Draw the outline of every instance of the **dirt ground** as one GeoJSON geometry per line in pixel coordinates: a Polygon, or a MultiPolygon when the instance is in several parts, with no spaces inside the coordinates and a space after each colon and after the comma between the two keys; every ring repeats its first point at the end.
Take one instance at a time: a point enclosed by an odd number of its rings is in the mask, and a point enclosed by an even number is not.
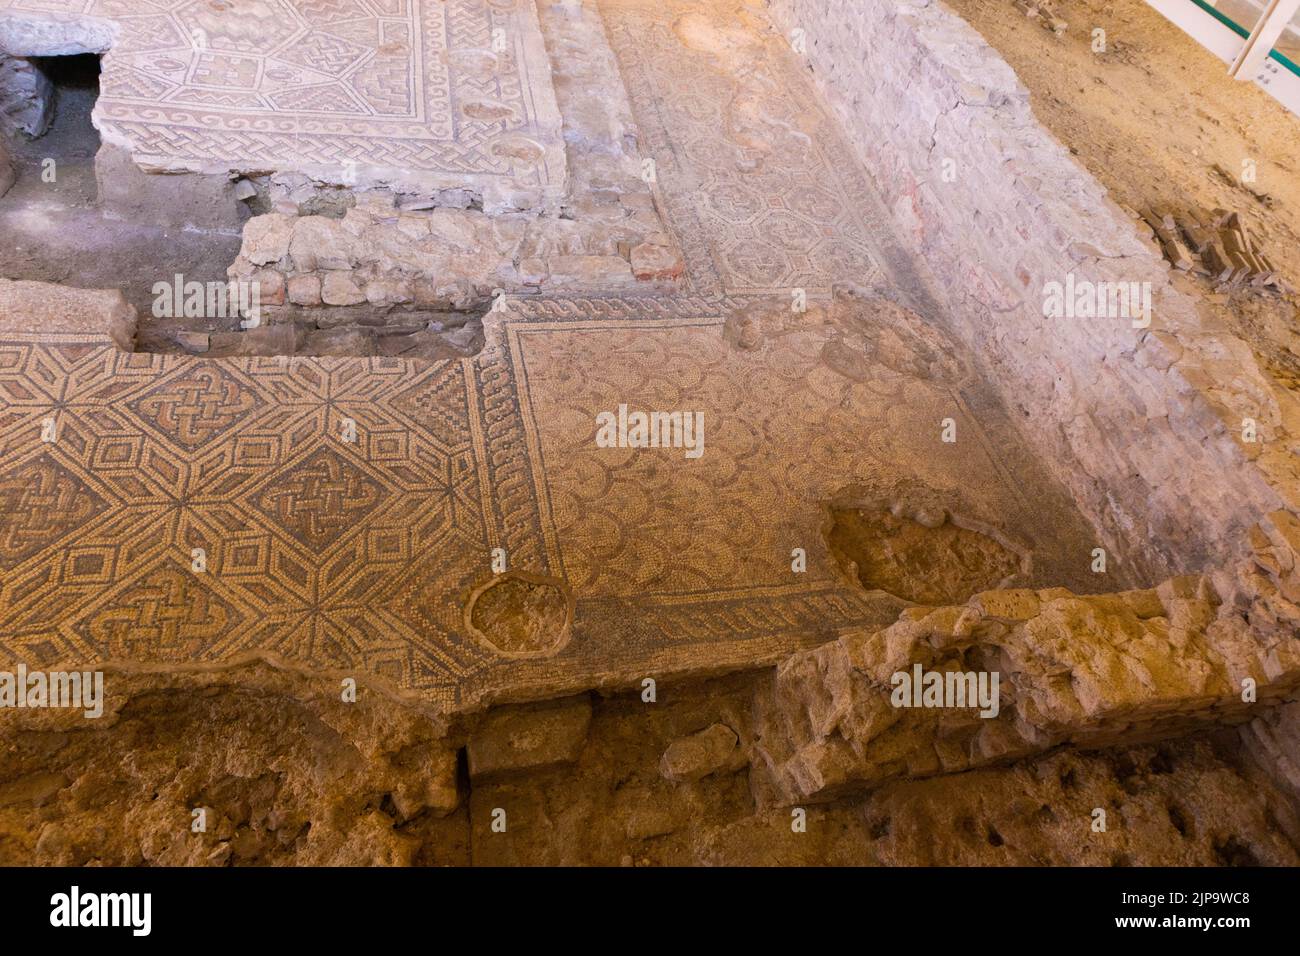
{"type": "MultiPolygon", "coordinates": [[[[1114,200],[1140,213],[1155,205],[1208,211],[1218,207],[1240,212],[1261,247],[1292,287],[1300,287],[1300,120],[1254,84],[1229,79],[1226,65],[1141,0],[1056,0],[1055,14],[1069,23],[1068,32],[1059,37],[1018,11],[1010,0],[945,0],[1005,58],[1030,92],[1032,108],[1037,116],[1110,191],[1114,200]],[[1093,52],[1093,30],[1105,30],[1105,52],[1093,52]],[[1248,160],[1254,163],[1255,181],[1241,182],[1248,160]]],[[[1197,293],[1248,343],[1279,382],[1300,390],[1300,297],[1245,291],[1217,295],[1207,281],[1178,274],[1177,282],[1184,290],[1197,293]]]]}

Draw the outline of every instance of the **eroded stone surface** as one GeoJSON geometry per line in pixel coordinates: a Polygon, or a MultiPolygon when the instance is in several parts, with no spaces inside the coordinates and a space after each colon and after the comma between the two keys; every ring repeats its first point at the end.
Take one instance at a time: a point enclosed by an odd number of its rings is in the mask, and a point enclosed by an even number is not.
{"type": "Polygon", "coordinates": [[[1275,708],[1241,729],[1242,741],[1264,771],[1284,790],[1300,800],[1300,701],[1275,708]]]}
{"type": "Polygon", "coordinates": [[[1258,701],[1275,703],[1293,696],[1300,685],[1300,647],[1295,618],[1273,631],[1220,600],[1205,579],[1180,578],[1150,590],[1078,598],[1063,589],[981,593],[964,606],[908,609],[889,629],[849,636],[791,658],[779,667],[770,691],[761,697],[761,796],[783,802],[828,798],[900,778],[951,773],[1033,755],[1063,744],[1098,747],[1156,739],[1218,722],[1243,722],[1255,714],[1258,701]],[[928,709],[895,698],[896,676],[918,670],[999,674],[997,709],[937,698],[928,709]]]}
{"type": "Polygon", "coordinates": [[[37,64],[30,59],[7,55],[0,51],[0,132],[12,134],[18,132],[35,138],[46,132],[53,118],[55,103],[52,84],[37,64]]]}
{"type": "Polygon", "coordinates": [[[788,810],[755,808],[741,767],[674,784],[660,776],[661,753],[674,742],[720,722],[734,729],[746,747],[752,679],[742,675],[701,685],[676,686],[652,709],[635,696],[595,701],[584,736],[560,765],[521,768],[502,778],[457,781],[454,749],[462,735],[390,705],[363,686],[355,705],[339,702],[336,682],[318,682],[249,665],[221,676],[142,678],[110,674],[112,709],[100,722],[68,721],[48,712],[6,710],[0,735],[0,861],[7,865],[527,864],[666,865],[1296,865],[1300,826],[1284,792],[1237,756],[1236,739],[1198,739],[1090,755],[1064,753],[1006,768],[889,785],[867,797],[808,807],[806,833],[792,834],[788,810]],[[209,811],[207,833],[189,833],[191,810],[200,803],[209,811]],[[496,808],[509,810],[507,832],[490,831],[496,808]],[[1108,810],[1106,833],[1091,831],[1095,807],[1108,810]]]}
{"type": "Polygon", "coordinates": [[[790,809],[755,807],[742,769],[723,769],[693,781],[671,782],[660,775],[661,755],[670,745],[720,723],[735,730],[744,750],[752,738],[748,717],[752,680],[739,676],[702,685],[673,687],[651,708],[634,695],[597,703],[585,746],[574,764],[472,787],[469,798],[474,863],[552,865],[1161,865],[1295,865],[1300,822],[1284,791],[1235,757],[1239,749],[1234,734],[1096,754],[1058,753],[1044,759],[950,776],[889,784],[868,795],[806,807],[807,831],[792,833],[790,809]],[[487,823],[496,807],[509,807],[508,832],[492,834],[487,823]],[[1107,832],[1093,833],[1093,809],[1106,808],[1107,832]]]}
{"type": "Polygon", "coordinates": [[[738,737],[732,729],[718,722],[697,733],[676,740],[666,749],[660,763],[660,769],[664,778],[674,782],[693,781],[722,770],[735,770],[745,762],[738,748],[738,737]]]}
{"type": "Polygon", "coordinates": [[[456,862],[464,857],[465,838],[453,815],[464,803],[458,787],[456,752],[445,743],[446,727],[362,691],[354,704],[341,701],[338,682],[313,683],[252,666],[215,681],[178,675],[163,679],[111,673],[105,715],[90,723],[65,711],[5,711],[0,739],[0,859],[7,865],[137,865],[212,866],[266,864],[331,865],[408,865],[419,862],[456,862]],[[192,834],[189,822],[193,808],[206,809],[206,833],[192,834]]]}
{"type": "Polygon", "coordinates": [[[494,580],[471,596],[467,612],[467,625],[473,633],[494,650],[508,657],[552,656],[569,641],[572,621],[571,597],[562,581],[533,575],[510,574],[494,580]]]}

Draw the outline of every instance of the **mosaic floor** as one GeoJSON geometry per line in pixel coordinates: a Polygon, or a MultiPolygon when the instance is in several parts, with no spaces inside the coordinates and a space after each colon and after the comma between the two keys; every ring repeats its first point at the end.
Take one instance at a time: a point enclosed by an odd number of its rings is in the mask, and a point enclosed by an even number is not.
{"type": "Polygon", "coordinates": [[[111,20],[119,26],[118,41],[105,57],[95,120],[106,140],[126,147],[138,163],[150,167],[217,172],[276,169],[311,172],[344,182],[390,177],[440,189],[494,181],[507,188],[537,187],[561,194],[565,183],[564,152],[546,53],[532,0],[156,0],[144,4],[113,0],[0,0],[0,13],[26,17],[85,15],[111,20]]]}
{"type": "MultiPolygon", "coordinates": [[[[154,664],[219,663],[257,652],[311,667],[377,674],[393,685],[446,708],[773,660],[846,629],[893,620],[899,602],[859,590],[835,564],[825,544],[826,501],[852,487],[881,504],[938,501],[1033,553],[1036,583],[1077,584],[1089,532],[1061,495],[1036,482],[1031,459],[953,343],[908,310],[862,311],[847,325],[789,318],[792,288],[821,301],[840,280],[884,292],[904,284],[893,243],[847,149],[779,40],[754,27],[700,17],[695,6],[620,0],[602,5],[670,225],[688,255],[688,288],[672,298],[515,299],[487,318],[487,346],[477,358],[431,365],[393,359],[298,358],[209,360],[117,352],[102,335],[0,332],[0,651],[29,662],[125,660],[154,664]],[[551,587],[567,603],[540,644],[522,630],[496,642],[469,610],[495,580],[493,549],[502,549],[522,588],[551,587]],[[619,408],[703,413],[705,454],[689,460],[680,448],[598,448],[596,417],[619,408]],[[785,316],[739,346],[737,318],[785,316]],[[942,419],[953,418],[961,441],[940,442],[942,419]],[[792,571],[792,549],[807,550],[807,572],[792,571]],[[205,551],[206,571],[192,571],[193,549],[205,551]]],[[[20,318],[0,316],[0,328],[24,328],[20,318]]]]}
{"type": "MultiPolygon", "coordinates": [[[[723,318],[685,300],[630,315],[607,302],[516,303],[493,327],[491,345],[478,359],[428,365],[385,359],[251,359],[216,361],[118,352],[103,336],[5,333],[0,339],[0,629],[8,655],[27,661],[219,662],[257,651],[317,667],[374,673],[449,707],[479,698],[767,659],[849,628],[889,620],[899,605],[845,585],[822,541],[823,502],[851,483],[886,488],[921,486],[988,522],[1014,515],[1009,532],[1040,554],[1056,543],[1034,537],[1031,506],[988,450],[987,441],[940,445],[936,422],[955,415],[959,431],[983,432],[960,393],[962,382],[926,382],[909,373],[904,351],[869,366],[866,380],[844,375],[826,363],[827,331],[792,332],[765,349],[742,353],[726,342],[723,318]],[[523,661],[468,633],[464,613],[470,591],[493,580],[492,549],[504,548],[509,568],[562,582],[575,603],[571,632],[554,652],[523,661]],[[706,452],[692,461],[678,448],[631,450],[595,446],[596,415],[625,403],[643,409],[702,411],[706,452]],[[792,574],[791,551],[808,552],[808,572],[792,574]],[[205,553],[206,571],[192,572],[194,548],[205,553]]],[[[903,348],[926,348],[919,328],[898,339],[903,348]]]]}
{"type": "Polygon", "coordinates": [[[618,0],[601,4],[611,44],[618,57],[640,129],[644,151],[655,159],[660,192],[688,259],[689,283],[694,292],[790,296],[790,289],[801,288],[810,295],[825,294],[834,280],[850,280],[868,287],[882,277],[875,252],[888,230],[855,158],[779,36],[704,15],[699,4],[653,0],[618,0]]]}

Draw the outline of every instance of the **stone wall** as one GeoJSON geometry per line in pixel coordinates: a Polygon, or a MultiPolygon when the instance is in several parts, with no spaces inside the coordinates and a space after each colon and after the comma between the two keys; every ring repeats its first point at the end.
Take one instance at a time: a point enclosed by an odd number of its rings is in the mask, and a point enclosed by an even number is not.
{"type": "Polygon", "coordinates": [[[252,218],[245,227],[241,255],[228,271],[231,279],[258,282],[264,304],[309,308],[357,306],[463,309],[489,305],[499,290],[512,293],[542,291],[671,291],[682,271],[680,255],[663,232],[653,208],[634,209],[615,223],[520,215],[490,216],[476,209],[400,209],[390,192],[363,192],[341,218],[322,215],[297,216],[274,212],[252,218]]]}
{"type": "Polygon", "coordinates": [[[1169,573],[1198,570],[1248,548],[1246,531],[1261,515],[1284,506],[1295,511],[1295,399],[1272,392],[1246,344],[1204,319],[1193,301],[1170,286],[1167,267],[1101,187],[1034,118],[1027,93],[1005,62],[968,25],[935,0],[768,0],[771,13],[806,61],[861,155],[906,238],[927,265],[946,316],[938,317],[981,358],[1007,405],[1096,523],[1113,555],[1154,581],[1169,573]],[[1075,280],[1151,283],[1153,306],[1150,328],[1136,328],[1128,318],[1067,319],[1045,317],[1044,286],[1075,280]],[[1241,442],[1243,419],[1257,422],[1259,443],[1241,442]]]}
{"type": "MultiPolygon", "coordinates": [[[[832,799],[898,779],[937,776],[1023,760],[1062,746],[1090,749],[1155,741],[1222,724],[1244,723],[1300,690],[1300,614],[1294,589],[1285,597],[1258,571],[1248,570],[1239,592],[1254,589],[1258,597],[1248,613],[1222,603],[1206,576],[1173,577],[1155,589],[1083,597],[1062,589],[988,591],[959,606],[910,608],[888,629],[858,632],[792,657],[779,666],[769,686],[756,696],[755,796],[762,802],[783,804],[832,799]],[[896,674],[913,675],[930,673],[998,674],[999,683],[984,703],[997,699],[998,707],[987,709],[940,699],[895,699],[896,674]]],[[[1273,740],[1263,729],[1275,724],[1256,720],[1263,741],[1273,740]]]]}

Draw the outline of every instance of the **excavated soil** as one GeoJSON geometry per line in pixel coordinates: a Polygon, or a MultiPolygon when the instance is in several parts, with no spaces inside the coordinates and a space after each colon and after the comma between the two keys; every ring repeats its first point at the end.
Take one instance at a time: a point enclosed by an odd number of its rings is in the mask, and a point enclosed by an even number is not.
{"type": "Polygon", "coordinates": [[[462,759],[439,743],[442,728],[361,690],[357,704],[344,704],[328,685],[259,671],[234,686],[221,679],[176,677],[134,683],[101,722],[52,723],[43,715],[7,716],[0,770],[0,864],[125,865],[423,864],[756,865],[1297,865],[1299,825],[1285,794],[1242,758],[1235,732],[1095,754],[1060,753],[1018,766],[885,786],[868,797],[806,808],[806,829],[797,832],[790,808],[759,809],[730,754],[752,737],[748,716],[754,676],[662,687],[654,704],[635,694],[595,700],[566,757],[558,764],[470,782],[462,759]],[[206,808],[205,829],[194,831],[194,809],[206,808]],[[1105,810],[1105,832],[1092,828],[1096,809],[1105,810]],[[491,826],[504,810],[505,832],[491,826]],[[711,742],[683,749],[682,740],[711,742]]]}
{"type": "MultiPolygon", "coordinates": [[[[1300,120],[1256,85],[1229,79],[1226,65],[1141,0],[1061,0],[1052,6],[1070,28],[1059,37],[1016,10],[1010,0],[945,0],[1004,57],[1030,92],[1034,114],[1109,189],[1114,200],[1140,213],[1160,204],[1179,209],[1240,211],[1264,251],[1293,288],[1300,287],[1300,155],[1300,120]],[[1093,52],[1093,30],[1105,30],[1106,52],[1093,52]],[[1244,181],[1251,166],[1255,179],[1244,181]]],[[[1248,290],[1216,295],[1205,281],[1178,275],[1178,285],[1201,296],[1213,312],[1254,348],[1259,359],[1278,381],[1293,389],[1300,386],[1300,300],[1296,295],[1274,296],[1248,290]]]]}

